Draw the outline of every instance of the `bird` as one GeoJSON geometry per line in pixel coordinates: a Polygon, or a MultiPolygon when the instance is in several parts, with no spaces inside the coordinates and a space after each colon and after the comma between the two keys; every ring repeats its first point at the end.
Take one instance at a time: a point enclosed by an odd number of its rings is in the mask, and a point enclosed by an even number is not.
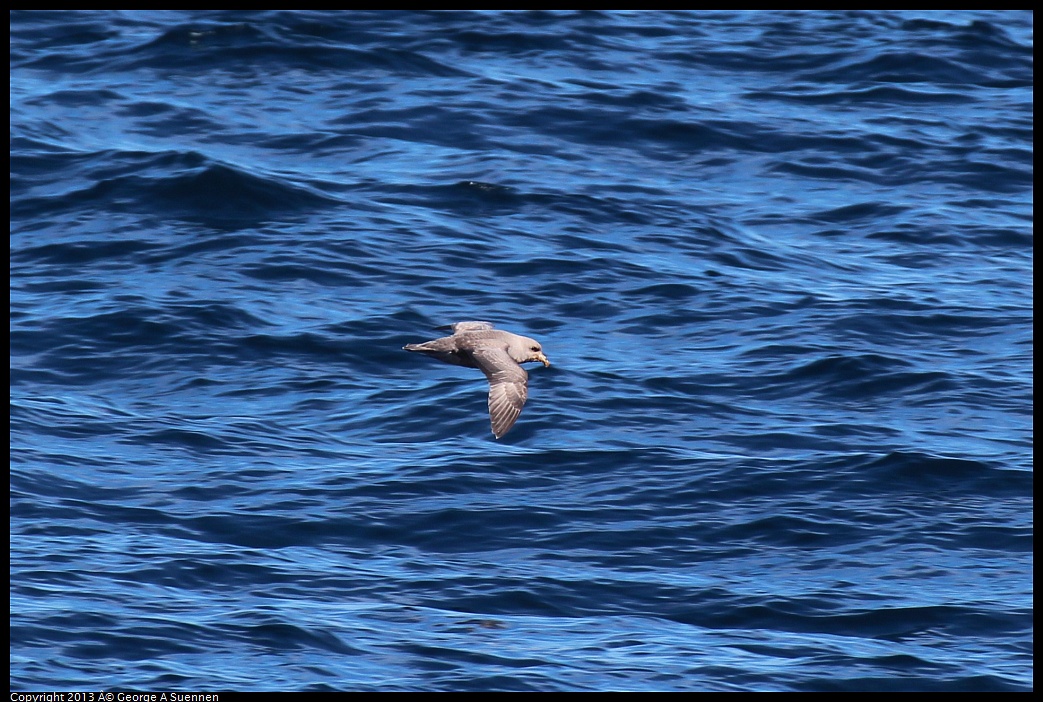
{"type": "Polygon", "coordinates": [[[489,383],[488,405],[492,432],[496,439],[503,437],[515,424],[527,399],[528,374],[519,364],[540,361],[546,368],[551,365],[538,342],[533,339],[494,328],[492,323],[481,321],[464,321],[435,328],[451,330],[452,335],[421,343],[404,345],[403,350],[425,354],[447,363],[478,369],[484,373],[489,383]]]}

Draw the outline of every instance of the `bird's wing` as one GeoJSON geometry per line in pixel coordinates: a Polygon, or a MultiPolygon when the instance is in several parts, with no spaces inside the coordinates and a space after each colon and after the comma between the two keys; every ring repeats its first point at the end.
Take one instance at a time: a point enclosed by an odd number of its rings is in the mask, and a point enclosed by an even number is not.
{"type": "Polygon", "coordinates": [[[437,327],[439,329],[449,329],[455,334],[465,332],[485,330],[489,330],[494,328],[493,324],[489,322],[479,321],[462,321],[448,325],[437,327]]]}
{"type": "Polygon", "coordinates": [[[490,385],[488,400],[492,431],[497,439],[503,436],[514,424],[518,418],[527,398],[527,372],[509,356],[505,348],[489,347],[475,350],[473,354],[474,361],[487,377],[490,385]]]}

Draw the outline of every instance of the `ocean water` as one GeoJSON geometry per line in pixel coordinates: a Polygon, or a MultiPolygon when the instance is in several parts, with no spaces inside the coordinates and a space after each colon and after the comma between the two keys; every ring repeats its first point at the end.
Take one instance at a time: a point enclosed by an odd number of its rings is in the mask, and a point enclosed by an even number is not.
{"type": "Polygon", "coordinates": [[[11,543],[11,686],[13,690],[701,691],[930,690],[1032,690],[1032,354],[1033,14],[1007,11],[911,12],[475,12],[15,11],[11,17],[11,543]],[[539,339],[553,366],[530,366],[529,400],[514,430],[498,441],[490,433],[484,376],[401,350],[457,320],[484,320],[539,339]]]}

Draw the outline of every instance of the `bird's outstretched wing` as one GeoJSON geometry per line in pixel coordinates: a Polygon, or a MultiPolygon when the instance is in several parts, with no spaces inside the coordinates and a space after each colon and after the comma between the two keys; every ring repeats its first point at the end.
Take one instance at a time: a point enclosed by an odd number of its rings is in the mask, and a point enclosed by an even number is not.
{"type": "Polygon", "coordinates": [[[436,329],[450,329],[454,334],[473,331],[488,330],[493,329],[494,325],[490,322],[478,321],[462,321],[447,325],[436,327],[436,329]]]}
{"type": "Polygon", "coordinates": [[[506,349],[492,347],[475,350],[473,358],[477,365],[487,377],[490,384],[488,402],[493,435],[498,439],[510,430],[518,418],[527,398],[527,372],[509,356],[506,349]]]}

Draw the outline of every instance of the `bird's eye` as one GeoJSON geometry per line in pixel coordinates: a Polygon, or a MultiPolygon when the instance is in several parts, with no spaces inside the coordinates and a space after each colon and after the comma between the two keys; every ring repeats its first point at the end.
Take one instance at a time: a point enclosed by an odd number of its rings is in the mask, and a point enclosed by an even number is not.
{"type": "Polygon", "coordinates": [[[538,352],[540,351],[540,347],[538,346],[532,346],[530,350],[535,351],[533,352],[538,352]]]}

